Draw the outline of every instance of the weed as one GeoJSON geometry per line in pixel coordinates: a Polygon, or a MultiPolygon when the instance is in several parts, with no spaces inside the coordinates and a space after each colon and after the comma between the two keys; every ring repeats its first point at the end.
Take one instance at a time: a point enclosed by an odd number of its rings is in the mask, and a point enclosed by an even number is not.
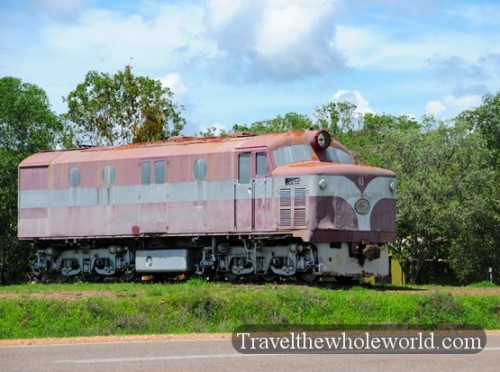
{"type": "Polygon", "coordinates": [[[118,319],[117,323],[117,327],[119,328],[126,329],[133,332],[141,330],[147,327],[147,321],[143,316],[135,314],[136,315],[128,315],[122,316],[118,319]]]}
{"type": "Polygon", "coordinates": [[[434,293],[430,295],[420,297],[417,302],[419,306],[418,315],[425,323],[435,323],[433,324],[451,322],[455,323],[456,321],[461,319],[464,314],[464,309],[456,300],[454,296],[449,293],[434,293]]]}
{"type": "Polygon", "coordinates": [[[190,310],[193,314],[198,320],[213,320],[218,317],[220,312],[223,308],[223,302],[216,298],[208,296],[202,296],[202,297],[195,299],[190,306],[190,310]]]}
{"type": "Polygon", "coordinates": [[[153,296],[157,297],[162,296],[163,292],[161,288],[149,288],[151,289],[147,289],[147,291],[146,291],[149,296],[153,296]]]}

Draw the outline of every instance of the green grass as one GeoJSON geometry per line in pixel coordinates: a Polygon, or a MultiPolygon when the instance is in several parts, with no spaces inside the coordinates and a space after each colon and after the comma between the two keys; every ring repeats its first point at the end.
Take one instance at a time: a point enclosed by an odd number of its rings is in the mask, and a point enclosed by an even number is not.
{"type": "Polygon", "coordinates": [[[494,288],[498,287],[497,285],[491,282],[487,281],[481,281],[483,282],[479,282],[471,284],[467,287],[476,288],[494,288]]]}
{"type": "Polygon", "coordinates": [[[181,284],[97,284],[81,283],[44,285],[40,284],[0,287],[0,338],[70,337],[77,336],[210,332],[232,332],[237,326],[245,324],[367,324],[471,324],[487,329],[500,329],[500,296],[487,294],[473,295],[452,294],[449,289],[434,287],[429,290],[420,290],[416,287],[408,287],[398,291],[389,286],[379,287],[355,287],[347,289],[335,289],[294,285],[233,285],[226,283],[208,283],[201,280],[192,280],[181,284]]]}

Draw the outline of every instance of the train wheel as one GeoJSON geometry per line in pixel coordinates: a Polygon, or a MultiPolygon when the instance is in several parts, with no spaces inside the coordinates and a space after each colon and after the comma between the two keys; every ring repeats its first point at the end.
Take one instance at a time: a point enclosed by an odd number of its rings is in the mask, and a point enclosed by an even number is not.
{"type": "Polygon", "coordinates": [[[271,271],[272,270],[268,270],[265,274],[262,275],[262,278],[267,282],[272,282],[276,280],[276,274],[271,271]]]}
{"type": "Polygon", "coordinates": [[[86,277],[87,281],[91,282],[92,283],[96,283],[101,281],[102,279],[102,277],[98,274],[94,272],[95,273],[90,274],[86,277]]]}
{"type": "Polygon", "coordinates": [[[135,277],[135,271],[129,271],[131,272],[126,272],[122,274],[120,279],[124,282],[128,282],[132,281],[135,277]]]}
{"type": "Polygon", "coordinates": [[[76,277],[75,275],[71,276],[63,275],[61,273],[60,278],[60,282],[63,283],[72,283],[76,281],[76,277]]]}
{"type": "Polygon", "coordinates": [[[231,272],[226,272],[224,275],[226,281],[231,282],[236,282],[240,277],[240,275],[235,274],[231,272]]]}
{"type": "Polygon", "coordinates": [[[353,286],[357,284],[359,284],[359,279],[351,278],[353,277],[341,276],[335,276],[334,278],[338,285],[345,286],[353,286]]]}
{"type": "Polygon", "coordinates": [[[300,276],[301,280],[302,280],[307,283],[311,283],[315,281],[318,277],[318,276],[311,273],[301,273],[300,276]]]}

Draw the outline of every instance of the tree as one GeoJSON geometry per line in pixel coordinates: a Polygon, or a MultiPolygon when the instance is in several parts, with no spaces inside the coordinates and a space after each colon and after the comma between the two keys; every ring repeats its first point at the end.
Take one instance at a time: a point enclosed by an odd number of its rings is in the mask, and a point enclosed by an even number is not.
{"type": "Polygon", "coordinates": [[[352,153],[355,159],[358,163],[381,167],[387,166],[385,158],[388,150],[388,142],[386,138],[389,132],[399,131],[404,132],[412,129],[419,130],[422,126],[411,118],[407,116],[378,115],[370,113],[367,113],[357,120],[359,120],[359,129],[350,131],[342,135],[342,142],[352,153]]]}
{"type": "Polygon", "coordinates": [[[11,77],[0,78],[0,222],[0,283],[4,284],[17,279],[16,277],[21,273],[25,273],[29,266],[29,259],[32,252],[28,245],[20,243],[17,239],[17,169],[19,163],[26,157],[32,153],[53,148],[65,139],[62,122],[51,110],[46,93],[40,88],[32,84],[24,83],[19,79],[11,77]]]}
{"type": "Polygon", "coordinates": [[[23,83],[20,79],[12,77],[5,77],[0,79],[0,148],[4,150],[20,153],[29,154],[38,151],[48,149],[56,145],[56,142],[62,143],[63,139],[63,126],[60,119],[51,111],[49,102],[46,93],[40,88],[35,85],[27,83],[23,83]]]}
{"type": "Polygon", "coordinates": [[[329,131],[335,139],[342,141],[342,135],[351,132],[356,126],[361,117],[355,113],[357,107],[353,103],[346,101],[342,102],[333,102],[317,107],[314,114],[317,120],[317,124],[321,128],[329,131]]]}
{"type": "Polygon", "coordinates": [[[160,81],[133,75],[130,66],[126,66],[124,71],[120,71],[112,76],[106,73],[99,73],[95,71],[88,72],[83,83],[78,84],[76,88],[64,99],[68,105],[68,111],[64,117],[73,123],[76,144],[104,145],[115,145],[139,142],[162,140],[174,135],[178,135],[185,125],[185,119],[181,117],[182,106],[177,106],[173,101],[173,94],[169,88],[162,87],[160,81]]]}
{"type": "Polygon", "coordinates": [[[317,128],[307,116],[293,112],[289,112],[283,116],[279,115],[273,119],[255,122],[250,125],[242,125],[236,124],[232,127],[234,132],[249,132],[257,134],[274,133],[286,132],[292,130],[305,130],[311,128],[317,128]]]}
{"type": "Polygon", "coordinates": [[[484,136],[488,146],[494,153],[495,166],[499,167],[498,164],[500,153],[500,91],[495,95],[486,95],[483,99],[482,105],[476,108],[464,111],[458,116],[457,120],[463,123],[471,129],[479,130],[484,136]]]}
{"type": "Polygon", "coordinates": [[[476,133],[472,133],[463,125],[450,126],[427,117],[424,129],[391,130],[386,136],[389,146],[385,154],[385,167],[394,170],[398,177],[398,205],[397,212],[398,236],[395,251],[398,256],[409,263],[410,279],[412,283],[420,282],[424,266],[441,259],[448,261],[461,280],[469,281],[480,277],[476,274],[486,271],[485,263],[498,262],[495,246],[487,234],[496,231],[494,225],[494,203],[490,204],[494,182],[494,172],[488,164],[491,154],[485,145],[483,138],[476,133]]]}
{"type": "MultiPolygon", "coordinates": [[[[470,183],[476,187],[471,187],[472,195],[477,195],[477,200],[473,203],[469,202],[468,216],[476,222],[471,226],[456,226],[466,232],[457,239],[452,246],[453,257],[456,258],[452,262],[455,270],[462,278],[484,279],[484,275],[489,267],[493,268],[498,276],[500,272],[500,254],[497,247],[500,240],[500,135],[500,91],[494,95],[486,95],[479,107],[464,111],[457,118],[457,123],[471,130],[471,139],[480,144],[482,150],[479,154],[468,146],[463,148],[469,157],[476,156],[482,165],[481,171],[474,174],[470,183]],[[472,250],[467,247],[474,247],[472,250]]],[[[467,201],[471,195],[465,195],[467,201]]]]}

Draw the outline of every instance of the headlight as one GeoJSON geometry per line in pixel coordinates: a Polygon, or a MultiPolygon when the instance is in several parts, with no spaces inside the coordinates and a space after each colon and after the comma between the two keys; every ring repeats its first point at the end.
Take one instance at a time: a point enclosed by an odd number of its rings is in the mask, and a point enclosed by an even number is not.
{"type": "Polygon", "coordinates": [[[319,179],[318,185],[321,190],[325,190],[327,186],[327,183],[325,179],[321,179],[320,181],[319,179]]]}
{"type": "Polygon", "coordinates": [[[362,215],[365,215],[369,213],[370,211],[370,202],[366,199],[359,199],[355,204],[355,208],[356,212],[362,215]]]}
{"type": "Polygon", "coordinates": [[[316,133],[316,134],[314,138],[313,146],[318,150],[324,150],[329,147],[329,146],[331,142],[331,137],[329,133],[325,130],[321,130],[316,133]]]}
{"type": "Polygon", "coordinates": [[[394,193],[396,190],[396,183],[395,181],[391,181],[389,185],[389,188],[392,193],[394,193]]]}

